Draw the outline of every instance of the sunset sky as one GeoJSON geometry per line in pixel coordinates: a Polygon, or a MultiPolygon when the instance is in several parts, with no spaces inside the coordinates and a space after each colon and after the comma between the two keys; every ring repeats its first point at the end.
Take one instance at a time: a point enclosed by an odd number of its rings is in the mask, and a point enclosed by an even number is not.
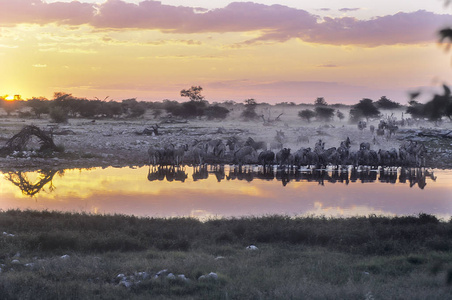
{"type": "Polygon", "coordinates": [[[451,55],[438,45],[437,29],[452,25],[452,6],[445,7],[442,0],[316,0],[232,1],[192,0],[137,1],[127,0],[84,0],[78,1],[0,0],[0,96],[19,94],[24,98],[43,96],[51,99],[54,92],[66,92],[78,97],[120,100],[130,98],[155,101],[164,99],[183,100],[179,94],[180,90],[195,85],[202,85],[207,101],[234,100],[240,102],[251,97],[260,102],[278,102],[287,101],[312,103],[316,97],[325,97],[328,103],[354,103],[365,97],[376,100],[383,95],[405,105],[408,92],[422,88],[426,91],[444,82],[449,83],[452,75],[451,55]]]}

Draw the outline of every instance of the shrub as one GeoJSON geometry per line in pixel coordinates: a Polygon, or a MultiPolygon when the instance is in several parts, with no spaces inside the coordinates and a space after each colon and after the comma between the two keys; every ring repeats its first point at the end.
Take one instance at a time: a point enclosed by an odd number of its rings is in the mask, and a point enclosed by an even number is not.
{"type": "Polygon", "coordinates": [[[50,110],[50,114],[49,115],[52,122],[59,123],[66,123],[68,120],[68,112],[63,108],[59,106],[55,106],[50,110]]]}
{"type": "Polygon", "coordinates": [[[207,117],[209,120],[216,119],[225,119],[229,113],[229,111],[227,108],[217,105],[212,105],[214,106],[210,106],[205,109],[204,113],[207,117]]]}

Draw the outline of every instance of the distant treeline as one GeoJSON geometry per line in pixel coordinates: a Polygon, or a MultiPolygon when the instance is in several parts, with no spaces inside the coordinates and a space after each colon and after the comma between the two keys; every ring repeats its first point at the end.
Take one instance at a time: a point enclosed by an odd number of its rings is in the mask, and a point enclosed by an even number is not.
{"type": "Polygon", "coordinates": [[[57,92],[51,100],[42,97],[23,100],[18,96],[11,102],[0,96],[0,106],[9,115],[16,111],[20,118],[40,118],[45,114],[54,122],[60,123],[65,122],[70,118],[140,118],[149,110],[156,119],[163,116],[188,119],[203,118],[211,120],[216,119],[225,119],[234,108],[241,107],[241,118],[246,121],[257,120],[261,119],[265,122],[278,120],[279,116],[275,120],[265,119],[264,114],[255,112],[257,108],[277,107],[284,106],[305,108],[298,112],[299,117],[309,122],[314,118],[318,121],[329,122],[335,117],[342,121],[345,117],[343,111],[349,109],[349,121],[355,122],[377,118],[381,116],[380,110],[402,109],[414,119],[427,119],[431,121],[438,121],[445,117],[452,119],[452,98],[450,89],[444,85],[444,95],[434,95],[433,99],[424,104],[416,101],[417,93],[412,94],[408,107],[382,96],[377,102],[365,97],[355,105],[333,104],[328,104],[323,97],[317,98],[313,104],[297,104],[293,102],[283,102],[272,105],[265,103],[258,103],[253,99],[248,99],[240,103],[230,100],[219,103],[210,103],[200,94],[202,87],[192,87],[188,90],[182,90],[180,95],[191,99],[186,102],[180,102],[173,100],[165,100],[153,102],[145,101],[138,101],[134,98],[119,101],[94,99],[79,98],[67,93],[57,92]]]}

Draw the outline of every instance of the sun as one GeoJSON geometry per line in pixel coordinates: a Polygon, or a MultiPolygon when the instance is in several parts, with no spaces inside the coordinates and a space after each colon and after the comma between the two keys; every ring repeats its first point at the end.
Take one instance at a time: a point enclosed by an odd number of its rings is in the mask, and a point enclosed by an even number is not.
{"type": "Polygon", "coordinates": [[[8,101],[20,100],[21,96],[20,98],[20,95],[9,95],[11,96],[6,96],[4,99],[8,101]]]}

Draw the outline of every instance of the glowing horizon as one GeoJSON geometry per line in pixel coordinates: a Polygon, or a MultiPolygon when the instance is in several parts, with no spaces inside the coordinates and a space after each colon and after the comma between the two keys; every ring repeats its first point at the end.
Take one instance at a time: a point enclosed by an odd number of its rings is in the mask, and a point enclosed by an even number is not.
{"type": "Polygon", "coordinates": [[[66,92],[78,97],[120,100],[130,98],[155,101],[166,99],[181,100],[180,90],[195,85],[201,85],[209,102],[229,100],[242,101],[251,97],[260,102],[281,102],[312,103],[316,97],[325,97],[328,103],[355,103],[363,98],[379,99],[382,95],[405,105],[408,92],[421,89],[428,90],[447,81],[451,74],[450,57],[437,43],[437,30],[452,24],[452,8],[444,8],[441,2],[424,4],[420,1],[379,2],[351,0],[338,1],[322,0],[314,5],[309,1],[267,1],[243,2],[219,1],[214,3],[202,0],[194,1],[189,8],[183,1],[173,0],[161,1],[101,0],[64,1],[0,0],[0,95],[20,95],[25,99],[40,96],[51,99],[54,92],[66,92]]]}

